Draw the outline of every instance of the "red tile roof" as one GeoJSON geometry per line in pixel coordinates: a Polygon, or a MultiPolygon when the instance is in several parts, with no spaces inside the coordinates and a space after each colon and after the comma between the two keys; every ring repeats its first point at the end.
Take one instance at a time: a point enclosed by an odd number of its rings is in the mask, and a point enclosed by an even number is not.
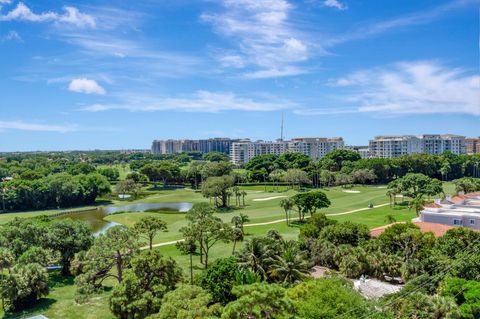
{"type": "Polygon", "coordinates": [[[470,197],[470,196],[473,197],[480,196],[480,192],[471,192],[473,193],[468,193],[463,196],[470,197]]]}
{"type": "MultiPolygon", "coordinates": [[[[439,237],[443,235],[450,229],[454,228],[454,226],[445,225],[436,223],[424,222],[413,222],[413,224],[417,225],[423,233],[424,232],[431,232],[436,236],[434,237],[439,237]]],[[[393,224],[388,224],[390,225],[386,225],[379,227],[370,230],[370,235],[373,237],[377,237],[381,235],[385,230],[393,224]]]]}
{"type": "Polygon", "coordinates": [[[459,201],[464,201],[465,199],[465,197],[463,196],[455,196],[451,198],[452,200],[459,201]]]}
{"type": "Polygon", "coordinates": [[[422,206],[425,206],[423,207],[434,208],[441,208],[443,207],[439,204],[435,203],[428,203],[422,206]]]}

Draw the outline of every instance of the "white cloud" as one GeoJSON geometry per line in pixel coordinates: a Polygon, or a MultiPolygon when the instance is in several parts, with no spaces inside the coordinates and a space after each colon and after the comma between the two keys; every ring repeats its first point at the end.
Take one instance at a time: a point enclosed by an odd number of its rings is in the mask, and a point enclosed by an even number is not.
{"type": "Polygon", "coordinates": [[[207,112],[211,113],[215,112],[239,110],[244,111],[271,111],[293,107],[296,105],[288,101],[262,97],[256,100],[248,97],[242,97],[230,92],[220,92],[198,91],[191,95],[180,97],[159,97],[137,94],[125,94],[117,96],[120,102],[112,104],[94,104],[83,108],[82,111],[97,112],[119,109],[137,112],[170,111],[199,112],[207,112]]]}
{"type": "Polygon", "coordinates": [[[336,79],[329,79],[328,83],[326,83],[330,86],[337,86],[342,87],[354,85],[359,85],[367,83],[369,80],[368,75],[366,72],[362,71],[358,71],[346,76],[347,77],[343,77],[336,79]]]}
{"type": "Polygon", "coordinates": [[[65,133],[68,132],[76,131],[76,126],[55,125],[39,124],[20,121],[0,121],[0,130],[7,130],[11,129],[16,130],[32,131],[51,132],[65,133]]]}
{"type": "Polygon", "coordinates": [[[390,31],[417,25],[427,24],[438,19],[449,12],[453,10],[459,9],[473,5],[478,5],[479,1],[477,0],[454,0],[424,11],[416,12],[407,15],[385,20],[372,24],[361,27],[357,27],[350,32],[340,35],[335,36],[325,40],[323,44],[330,47],[341,43],[364,39],[390,31]]]}
{"type": "Polygon", "coordinates": [[[80,93],[91,94],[95,94],[102,95],[106,94],[106,90],[101,86],[94,80],[92,80],[84,78],[79,78],[77,79],[73,79],[70,83],[68,89],[71,91],[80,93]]]}
{"type": "Polygon", "coordinates": [[[223,67],[227,67],[242,68],[246,66],[246,62],[244,58],[242,56],[238,55],[223,55],[218,58],[220,62],[223,67]]]}
{"type": "Polygon", "coordinates": [[[345,10],[347,9],[347,5],[337,0],[326,0],[322,3],[326,6],[329,7],[337,8],[335,9],[341,10],[345,10]]]}
{"type": "Polygon", "coordinates": [[[78,27],[86,27],[95,28],[96,24],[95,19],[91,16],[80,12],[77,8],[69,6],[66,6],[62,9],[64,9],[65,13],[64,15],[59,15],[58,17],[58,21],[61,22],[70,24],[74,25],[78,27]]]}
{"type": "Polygon", "coordinates": [[[23,40],[19,34],[15,31],[14,30],[10,30],[5,36],[1,37],[0,36],[0,40],[5,41],[10,41],[23,42],[23,40]]]}
{"type": "Polygon", "coordinates": [[[39,13],[40,14],[35,13],[27,6],[21,2],[16,5],[17,6],[5,15],[0,15],[0,21],[18,21],[41,22],[53,22],[59,24],[68,24],[80,27],[85,27],[94,28],[96,24],[95,20],[92,16],[82,13],[76,7],[66,6],[63,8],[64,12],[62,15],[51,11],[39,13]]]}
{"type": "Polygon", "coordinates": [[[357,91],[349,96],[345,102],[354,103],[361,106],[357,108],[359,112],[372,112],[394,114],[427,114],[460,113],[480,116],[480,75],[468,75],[464,70],[446,67],[438,63],[425,61],[418,62],[406,62],[398,63],[391,68],[368,70],[339,79],[337,83],[346,87],[351,86],[357,91]]]}
{"type": "Polygon", "coordinates": [[[294,75],[289,72],[276,72],[281,69],[301,68],[298,64],[308,59],[310,55],[309,44],[306,35],[297,29],[289,19],[289,15],[294,7],[287,0],[266,0],[262,1],[252,0],[222,0],[225,11],[215,14],[203,14],[201,17],[203,21],[211,23],[217,32],[231,40],[236,52],[220,57],[220,62],[224,67],[247,68],[255,68],[248,73],[261,72],[266,78],[269,74],[273,77],[294,75]],[[224,63],[233,56],[242,63],[224,63]]]}
{"type": "Polygon", "coordinates": [[[248,72],[244,73],[243,77],[249,79],[262,79],[266,78],[279,77],[294,76],[303,74],[307,72],[305,69],[292,66],[292,67],[286,66],[288,67],[281,67],[277,69],[271,69],[261,70],[250,72],[248,72]]]}

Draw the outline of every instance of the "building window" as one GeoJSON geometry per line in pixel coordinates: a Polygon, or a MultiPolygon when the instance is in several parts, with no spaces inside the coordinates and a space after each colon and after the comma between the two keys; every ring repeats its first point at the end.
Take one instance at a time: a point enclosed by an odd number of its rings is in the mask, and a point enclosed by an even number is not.
{"type": "Polygon", "coordinates": [[[470,219],[470,225],[475,225],[475,220],[474,219],[470,219]]]}
{"type": "Polygon", "coordinates": [[[454,219],[453,224],[456,225],[462,225],[462,220],[458,219],[454,219]]]}

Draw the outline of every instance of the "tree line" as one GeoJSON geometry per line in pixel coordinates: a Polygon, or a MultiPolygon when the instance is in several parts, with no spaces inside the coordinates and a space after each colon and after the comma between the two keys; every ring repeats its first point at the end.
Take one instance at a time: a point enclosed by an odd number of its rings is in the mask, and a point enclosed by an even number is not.
{"type": "Polygon", "coordinates": [[[102,175],[95,173],[72,175],[66,172],[49,175],[47,177],[31,180],[15,179],[1,183],[0,188],[2,198],[0,204],[3,210],[26,210],[69,207],[93,204],[98,197],[110,193],[110,182],[102,175]]]}

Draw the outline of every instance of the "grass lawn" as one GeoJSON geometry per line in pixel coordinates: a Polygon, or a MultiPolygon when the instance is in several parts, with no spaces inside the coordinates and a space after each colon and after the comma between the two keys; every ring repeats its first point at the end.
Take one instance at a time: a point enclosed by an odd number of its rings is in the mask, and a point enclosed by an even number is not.
{"type": "MultiPolygon", "coordinates": [[[[80,318],[85,319],[106,319],[115,318],[109,310],[108,299],[110,295],[109,289],[105,292],[95,296],[82,305],[75,302],[75,295],[76,287],[73,281],[73,277],[63,278],[56,272],[49,273],[49,282],[50,292],[48,296],[44,298],[34,307],[19,313],[9,314],[4,314],[0,308],[0,315],[4,318],[27,318],[41,314],[51,319],[59,318],[72,319],[80,318]]],[[[106,284],[111,286],[115,283],[106,281],[106,284]]]]}
{"type": "MultiPolygon", "coordinates": [[[[244,188],[248,194],[246,198],[246,206],[227,210],[216,215],[226,222],[230,222],[232,217],[241,213],[248,215],[250,219],[250,223],[256,223],[267,222],[284,218],[284,210],[278,205],[283,198],[294,195],[296,192],[292,190],[284,192],[265,192],[261,190],[255,190],[251,185],[244,188]]],[[[324,189],[332,203],[331,207],[322,210],[325,214],[334,213],[339,213],[360,208],[365,208],[370,202],[376,205],[388,202],[385,193],[385,189],[376,187],[362,186],[351,189],[360,193],[346,193],[345,190],[339,187],[324,189]]],[[[130,227],[144,216],[159,216],[167,222],[169,231],[158,235],[153,242],[158,243],[181,239],[182,237],[178,230],[187,224],[184,214],[170,213],[130,212],[132,213],[116,214],[105,217],[107,220],[119,223],[130,227]]],[[[140,201],[144,203],[148,202],[152,203],[157,202],[196,202],[205,201],[201,194],[187,189],[181,189],[179,190],[172,190],[160,191],[156,194],[140,201]]]]}
{"type": "Polygon", "coordinates": [[[410,210],[405,206],[396,206],[391,208],[389,206],[385,206],[357,212],[351,214],[336,216],[330,216],[330,218],[340,221],[348,221],[365,224],[370,228],[378,227],[384,225],[388,223],[386,216],[391,215],[397,222],[406,221],[410,221],[417,216],[414,210],[410,210]]]}
{"type": "Polygon", "coordinates": [[[97,169],[104,168],[113,168],[118,170],[119,172],[119,180],[125,180],[127,175],[132,172],[128,164],[115,164],[113,165],[97,165],[96,167],[97,169]]]}

